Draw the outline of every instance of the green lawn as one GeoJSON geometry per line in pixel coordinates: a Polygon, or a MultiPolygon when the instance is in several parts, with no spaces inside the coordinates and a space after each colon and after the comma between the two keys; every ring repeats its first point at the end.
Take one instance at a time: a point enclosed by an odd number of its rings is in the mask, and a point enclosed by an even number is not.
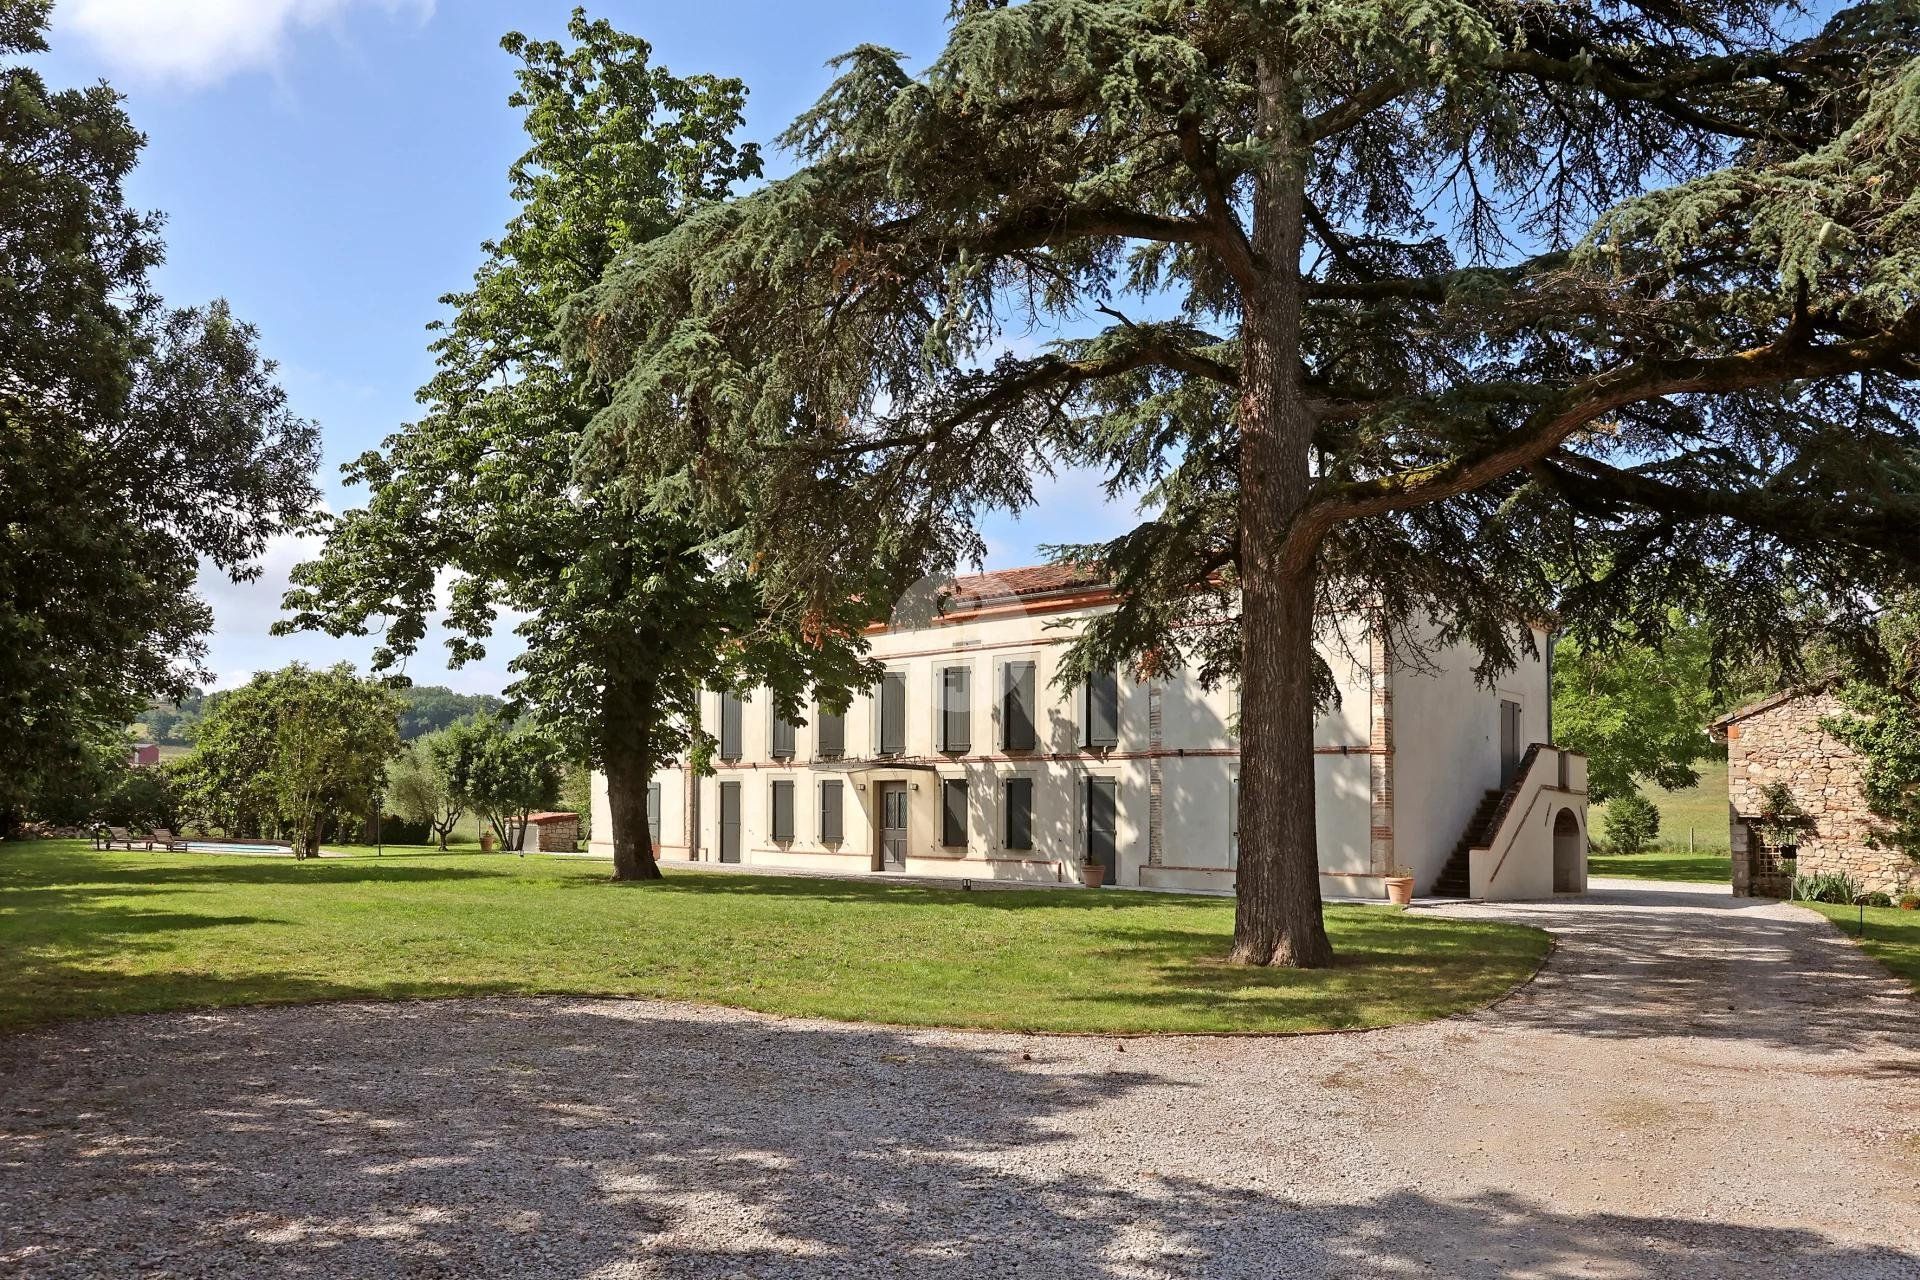
{"type": "Polygon", "coordinates": [[[1861,922],[1861,909],[1856,906],[1803,902],[1799,903],[1825,915],[1850,937],[1855,937],[1863,949],[1909,983],[1920,995],[1920,911],[1907,911],[1896,908],[1865,908],[1865,932],[1864,939],[1856,937],[1861,922]]]}
{"type": "Polygon", "coordinates": [[[1589,867],[1591,875],[1671,881],[1731,883],[1731,859],[1727,853],[1695,853],[1654,851],[1636,855],[1591,855],[1589,867]]]}
{"type": "Polygon", "coordinates": [[[1540,931],[1496,923],[1451,921],[1379,907],[1333,906],[1326,912],[1340,964],[1320,972],[1252,971],[1223,963],[1234,907],[1223,899],[1117,891],[935,891],[914,885],[676,872],[657,885],[613,885],[604,863],[554,858],[418,853],[309,862],[215,855],[98,854],[73,841],[0,845],[0,1028],[112,1013],[355,997],[387,998],[540,993],[647,996],[732,1005],[777,1013],[908,1024],[1099,1032],[1305,1031],[1387,1025],[1453,1014],[1489,1003],[1533,972],[1549,943],[1540,931]]]}

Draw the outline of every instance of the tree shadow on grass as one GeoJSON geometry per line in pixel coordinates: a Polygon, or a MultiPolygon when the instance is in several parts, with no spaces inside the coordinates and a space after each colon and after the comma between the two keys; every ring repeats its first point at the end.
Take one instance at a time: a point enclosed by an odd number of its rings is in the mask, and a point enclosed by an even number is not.
{"type": "Polygon", "coordinates": [[[1296,1136],[1215,1123],[1234,1104],[1198,1077],[1117,1068],[1086,1044],[968,1038],[681,1013],[668,1006],[556,1001],[484,1001],[412,1006],[353,1006],[136,1019],[0,1041],[11,1105],[1,1116],[0,1263],[17,1277],[119,1277],[179,1270],[238,1276],[815,1276],[837,1272],[954,1277],[1012,1273],[1085,1280],[1141,1276],[1571,1275],[1872,1277],[1914,1275],[1920,1260],[1890,1248],[1836,1241],[1808,1230],[1562,1210],[1507,1191],[1452,1197],[1368,1178],[1309,1178],[1316,1161],[1276,1159],[1296,1136]]]}

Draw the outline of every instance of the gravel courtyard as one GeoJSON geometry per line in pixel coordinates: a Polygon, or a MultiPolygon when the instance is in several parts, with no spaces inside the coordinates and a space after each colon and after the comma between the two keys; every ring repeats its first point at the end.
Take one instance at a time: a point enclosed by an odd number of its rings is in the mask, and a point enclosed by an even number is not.
{"type": "Polygon", "coordinates": [[[1482,1015],[1409,1029],[1279,1040],[1054,1038],[855,1027],[643,1002],[555,999],[288,1008],[125,1018],[0,1039],[0,1271],[14,1277],[218,1276],[437,1277],[817,1276],[1252,1277],[1301,1276],[1920,1277],[1920,1004],[1811,913],[1688,888],[1602,882],[1582,902],[1452,908],[1524,920],[1554,930],[1559,948],[1536,983],[1482,1015]]]}

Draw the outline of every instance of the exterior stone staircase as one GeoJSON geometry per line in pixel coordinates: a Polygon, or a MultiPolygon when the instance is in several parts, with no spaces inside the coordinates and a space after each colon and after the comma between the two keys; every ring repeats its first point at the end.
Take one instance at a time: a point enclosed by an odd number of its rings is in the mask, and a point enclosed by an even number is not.
{"type": "Polygon", "coordinates": [[[1469,870],[1469,856],[1471,848],[1487,846],[1492,834],[1491,828],[1499,815],[1505,794],[1503,790],[1488,790],[1466,825],[1460,839],[1430,891],[1432,896],[1465,898],[1470,895],[1469,870]]]}

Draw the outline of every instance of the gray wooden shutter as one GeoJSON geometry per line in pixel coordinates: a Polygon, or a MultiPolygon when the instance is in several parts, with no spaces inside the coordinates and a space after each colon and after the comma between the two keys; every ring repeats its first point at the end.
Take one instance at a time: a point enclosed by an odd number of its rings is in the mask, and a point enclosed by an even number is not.
{"type": "Polygon", "coordinates": [[[796,727],[776,711],[773,718],[771,754],[774,758],[791,759],[796,753],[796,727]]]}
{"type": "Polygon", "coordinates": [[[1007,663],[1003,669],[1004,681],[1002,716],[1004,750],[1012,751],[1031,751],[1037,746],[1035,719],[1036,669],[1033,662],[1007,663]]]}
{"type": "Polygon", "coordinates": [[[1117,845],[1117,782],[1112,778],[1096,778],[1087,779],[1087,853],[1089,861],[1104,864],[1111,872],[1115,865],[1117,845]]]}
{"type": "Polygon", "coordinates": [[[741,701],[733,692],[722,692],[721,700],[720,754],[723,759],[738,760],[742,754],[743,726],[743,710],[741,701]]]}
{"type": "Polygon", "coordinates": [[[789,779],[772,782],[772,838],[776,841],[791,841],[794,837],[794,819],[795,783],[789,779]]]}
{"type": "Polygon", "coordinates": [[[965,780],[945,780],[942,789],[942,845],[949,847],[959,847],[967,844],[967,809],[968,785],[965,780]]]}
{"type": "Polygon", "coordinates": [[[962,753],[970,749],[969,670],[964,667],[951,667],[943,670],[941,684],[942,750],[949,753],[962,753]]]}
{"type": "Polygon", "coordinates": [[[662,784],[656,781],[649,785],[646,811],[649,834],[653,849],[658,850],[661,837],[661,818],[662,784]]]}
{"type": "Polygon", "coordinates": [[[843,840],[842,782],[835,779],[828,779],[821,782],[820,837],[822,843],[843,840]]]}
{"type": "Polygon", "coordinates": [[[820,711],[816,717],[816,756],[823,759],[839,759],[845,755],[845,715],[820,711]]]}
{"type": "Polygon", "coordinates": [[[1117,671],[1107,670],[1090,675],[1087,686],[1087,716],[1086,745],[1093,747],[1112,747],[1118,744],[1119,693],[1117,671]]]}
{"type": "Polygon", "coordinates": [[[1006,846],[1010,849],[1028,850],[1032,848],[1032,804],[1033,784],[1031,778],[1008,778],[1005,787],[1006,819],[1006,846]]]}
{"type": "Polygon", "coordinates": [[[880,755],[902,755],[905,751],[906,693],[906,675],[900,672],[888,672],[883,677],[881,688],[880,729],[880,755]]]}

